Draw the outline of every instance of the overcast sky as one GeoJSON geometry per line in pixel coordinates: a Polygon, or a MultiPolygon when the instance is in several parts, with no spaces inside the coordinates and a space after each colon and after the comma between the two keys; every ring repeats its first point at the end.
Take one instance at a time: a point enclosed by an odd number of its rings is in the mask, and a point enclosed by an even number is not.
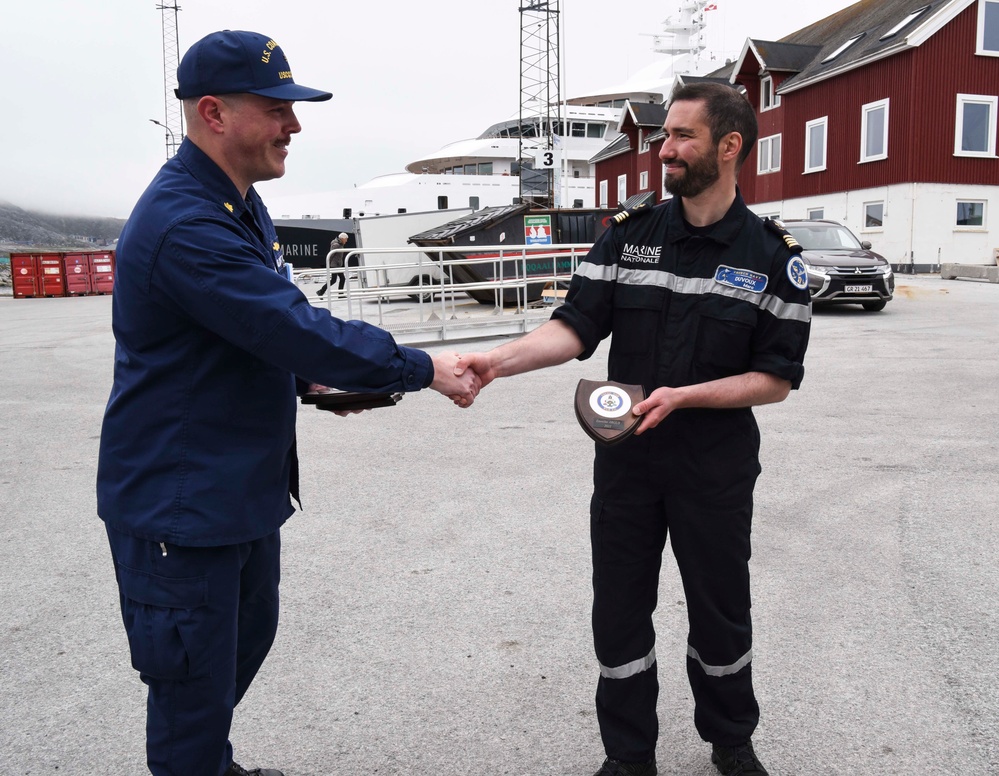
{"type": "MultiPolygon", "coordinates": [[[[349,187],[381,174],[401,171],[407,162],[452,141],[475,136],[491,124],[516,113],[518,106],[520,0],[367,0],[361,3],[332,0],[239,1],[180,0],[179,31],[181,53],[204,34],[220,29],[249,29],[273,37],[287,53],[297,82],[334,92],[333,101],[295,106],[304,131],[292,140],[285,178],[257,186],[265,198],[349,187]]],[[[148,119],[164,120],[161,14],[154,0],[6,0],[0,19],[6,68],[3,90],[5,108],[0,116],[0,199],[22,207],[57,213],[124,217],[165,158],[164,133],[148,119]]],[[[620,82],[655,60],[648,34],[660,32],[662,21],[677,12],[678,0],[562,0],[563,70],[567,96],[620,82]]],[[[708,45],[721,64],[740,53],[746,37],[775,40],[849,5],[851,0],[717,0],[717,9],[708,13],[708,45]]]]}

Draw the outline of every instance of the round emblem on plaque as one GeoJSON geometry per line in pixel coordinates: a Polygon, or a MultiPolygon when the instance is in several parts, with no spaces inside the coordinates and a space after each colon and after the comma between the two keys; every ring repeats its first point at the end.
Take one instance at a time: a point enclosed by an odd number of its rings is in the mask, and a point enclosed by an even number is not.
{"type": "Polygon", "coordinates": [[[590,407],[599,417],[610,419],[619,418],[631,411],[632,403],[627,393],[615,386],[602,386],[591,393],[589,401],[590,407]]]}

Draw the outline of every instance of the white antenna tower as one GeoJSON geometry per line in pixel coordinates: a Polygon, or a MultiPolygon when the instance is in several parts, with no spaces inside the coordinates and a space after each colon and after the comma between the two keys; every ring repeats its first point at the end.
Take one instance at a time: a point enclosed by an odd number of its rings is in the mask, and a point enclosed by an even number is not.
{"type": "Polygon", "coordinates": [[[164,79],[164,121],[149,120],[165,130],[166,159],[170,159],[176,152],[184,136],[184,122],[181,102],[176,97],[174,91],[177,85],[176,74],[180,61],[177,15],[181,9],[175,0],[171,5],[164,1],[155,7],[162,12],[162,36],[164,79]]]}

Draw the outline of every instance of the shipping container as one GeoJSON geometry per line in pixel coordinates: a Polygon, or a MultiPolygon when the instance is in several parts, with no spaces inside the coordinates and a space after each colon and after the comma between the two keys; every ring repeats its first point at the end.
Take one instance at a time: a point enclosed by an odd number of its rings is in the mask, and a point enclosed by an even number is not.
{"type": "Polygon", "coordinates": [[[93,293],[94,289],[91,279],[91,261],[88,253],[68,253],[63,256],[63,266],[66,284],[66,295],[71,296],[84,295],[93,293]]]}
{"type": "Polygon", "coordinates": [[[61,253],[38,254],[38,273],[40,280],[40,291],[42,296],[51,297],[61,297],[66,295],[66,288],[64,270],[61,253]]]}
{"type": "Polygon", "coordinates": [[[10,256],[13,292],[14,298],[41,297],[41,290],[36,255],[11,252],[10,256]]]}
{"type": "Polygon", "coordinates": [[[106,251],[89,254],[91,282],[92,292],[100,295],[112,293],[113,289],[115,266],[115,251],[106,251]]]}

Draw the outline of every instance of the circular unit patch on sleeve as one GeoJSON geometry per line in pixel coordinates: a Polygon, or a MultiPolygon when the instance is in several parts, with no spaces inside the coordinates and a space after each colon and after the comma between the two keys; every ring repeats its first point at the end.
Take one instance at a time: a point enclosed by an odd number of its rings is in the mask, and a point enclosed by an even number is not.
{"type": "Polygon", "coordinates": [[[808,278],[806,265],[799,255],[795,255],[787,262],[787,276],[791,283],[798,289],[803,290],[808,287],[808,278]]]}

